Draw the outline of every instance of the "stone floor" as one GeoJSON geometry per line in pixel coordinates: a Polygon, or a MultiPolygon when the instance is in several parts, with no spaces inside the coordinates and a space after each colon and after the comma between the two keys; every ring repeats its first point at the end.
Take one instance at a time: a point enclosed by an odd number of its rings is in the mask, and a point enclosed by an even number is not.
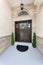
{"type": "Polygon", "coordinates": [[[37,48],[33,48],[31,43],[18,42],[17,43],[16,41],[14,46],[10,46],[1,56],[0,54],[0,65],[43,65],[43,57],[40,53],[37,48]],[[17,44],[24,45],[28,45],[29,47],[29,49],[25,52],[21,52],[16,49],[17,44]]]}

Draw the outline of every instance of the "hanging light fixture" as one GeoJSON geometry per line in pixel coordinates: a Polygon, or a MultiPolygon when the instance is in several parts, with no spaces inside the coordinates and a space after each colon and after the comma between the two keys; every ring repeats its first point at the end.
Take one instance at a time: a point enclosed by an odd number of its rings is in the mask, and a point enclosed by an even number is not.
{"type": "Polygon", "coordinates": [[[24,8],[24,3],[23,5],[22,0],[21,1],[20,7],[22,11],[24,8]]]}
{"type": "Polygon", "coordinates": [[[21,0],[20,9],[21,10],[18,15],[18,16],[27,15],[28,15],[28,13],[26,9],[24,8],[24,4],[22,2],[22,0],[21,0]]]}
{"type": "Polygon", "coordinates": [[[24,8],[24,4],[22,2],[20,5],[21,10],[25,9],[24,8]]]}

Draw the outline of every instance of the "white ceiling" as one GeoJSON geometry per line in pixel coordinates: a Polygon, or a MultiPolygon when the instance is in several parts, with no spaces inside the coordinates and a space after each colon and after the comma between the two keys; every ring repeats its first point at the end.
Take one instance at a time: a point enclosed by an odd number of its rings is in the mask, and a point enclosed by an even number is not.
{"type": "MultiPolygon", "coordinates": [[[[43,0],[22,0],[23,3],[26,4],[31,4],[38,5],[42,3],[43,3],[43,0]]],[[[8,0],[11,6],[12,7],[19,6],[21,3],[21,0],[8,0]]]]}
{"type": "MultiPolygon", "coordinates": [[[[21,0],[9,0],[9,2],[12,7],[17,6],[19,6],[21,3],[21,0]]],[[[23,3],[26,4],[30,4],[34,3],[34,0],[22,0],[23,3]]]]}
{"type": "Polygon", "coordinates": [[[36,5],[41,5],[43,2],[43,0],[35,0],[34,3],[36,5]]]}

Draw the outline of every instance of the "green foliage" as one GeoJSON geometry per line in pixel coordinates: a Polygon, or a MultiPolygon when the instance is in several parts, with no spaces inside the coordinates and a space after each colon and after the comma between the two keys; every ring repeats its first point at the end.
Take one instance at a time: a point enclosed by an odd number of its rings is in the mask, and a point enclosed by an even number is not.
{"type": "Polygon", "coordinates": [[[36,33],[34,31],[33,36],[33,40],[32,45],[35,49],[36,47],[36,33]]]}
{"type": "Polygon", "coordinates": [[[11,45],[14,45],[14,33],[12,31],[11,38],[11,45]]]}

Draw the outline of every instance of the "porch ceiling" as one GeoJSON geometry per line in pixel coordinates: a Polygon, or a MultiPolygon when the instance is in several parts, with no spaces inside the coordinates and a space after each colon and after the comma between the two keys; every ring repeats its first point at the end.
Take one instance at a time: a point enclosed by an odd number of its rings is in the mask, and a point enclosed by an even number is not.
{"type": "Polygon", "coordinates": [[[21,1],[25,4],[28,4],[39,5],[43,3],[43,0],[12,0],[8,0],[10,5],[11,5],[11,7],[19,6],[21,3],[21,1]]]}

